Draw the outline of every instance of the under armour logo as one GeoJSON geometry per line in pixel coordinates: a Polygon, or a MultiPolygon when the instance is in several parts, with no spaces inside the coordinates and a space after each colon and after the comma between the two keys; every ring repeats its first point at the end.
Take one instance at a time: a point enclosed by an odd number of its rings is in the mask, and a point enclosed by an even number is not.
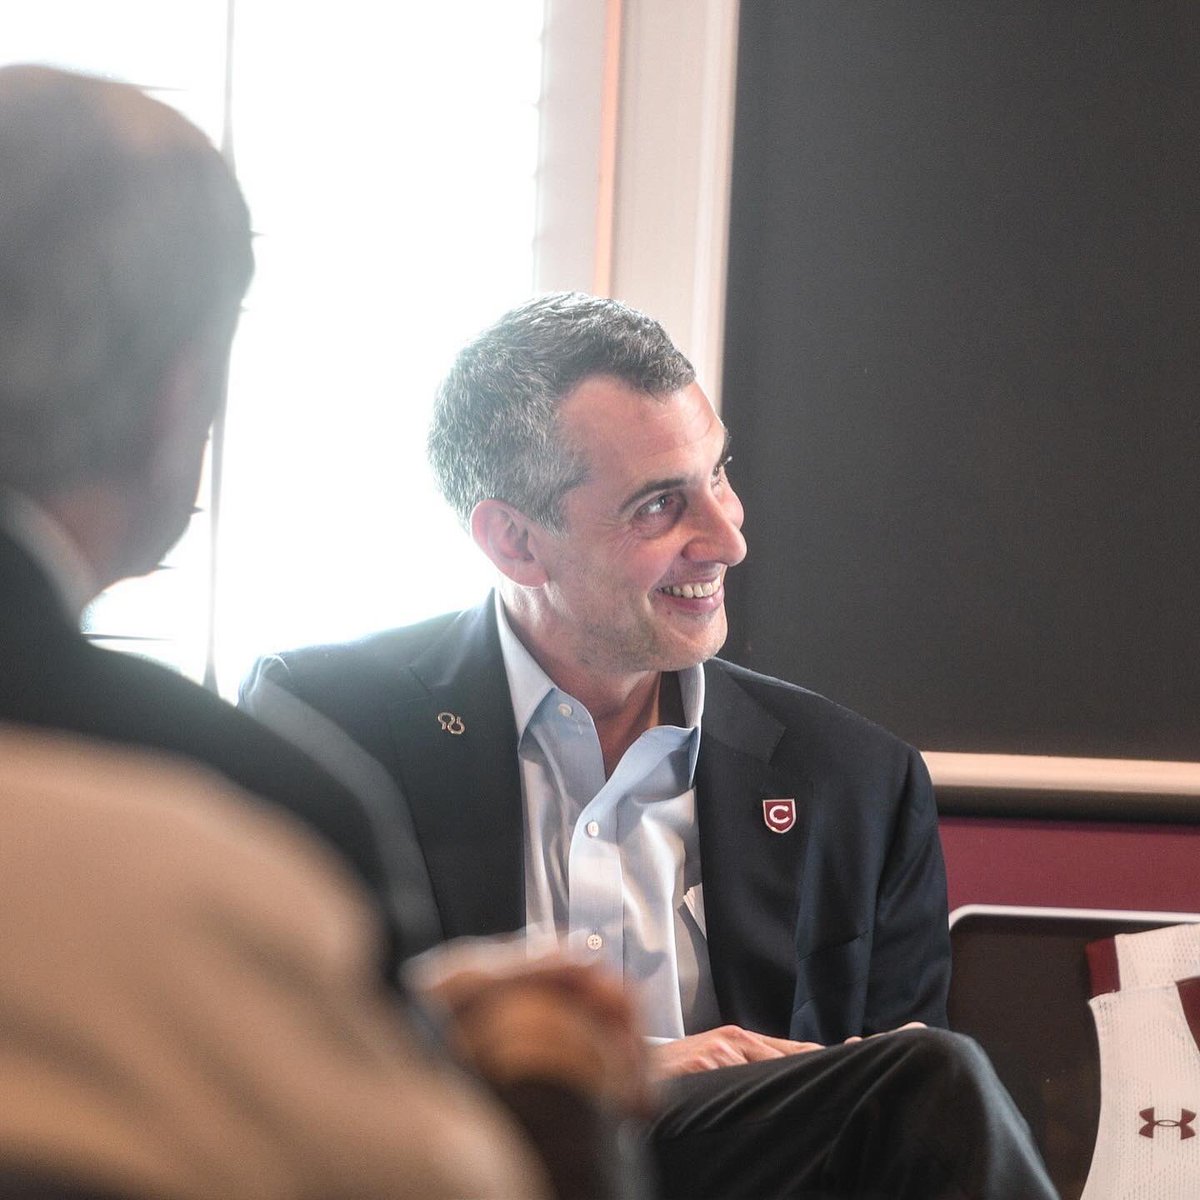
{"type": "Polygon", "coordinates": [[[460,735],[465,732],[465,725],[460,716],[447,711],[438,714],[437,719],[442,730],[455,735],[460,735]]]}
{"type": "Polygon", "coordinates": [[[1186,1109],[1181,1109],[1179,1120],[1155,1119],[1155,1108],[1151,1107],[1140,1111],[1139,1115],[1146,1122],[1139,1131],[1141,1137],[1154,1138],[1156,1129],[1160,1128],[1169,1129],[1179,1129],[1180,1140],[1185,1140],[1197,1136],[1193,1126],[1197,1113],[1186,1109]]]}

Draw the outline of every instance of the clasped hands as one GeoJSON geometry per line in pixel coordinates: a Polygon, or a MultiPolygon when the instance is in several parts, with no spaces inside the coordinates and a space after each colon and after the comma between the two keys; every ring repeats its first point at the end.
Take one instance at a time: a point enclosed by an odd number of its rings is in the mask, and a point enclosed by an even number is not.
{"type": "MultiPolygon", "coordinates": [[[[792,1056],[826,1048],[823,1044],[768,1036],[733,1025],[726,1025],[653,1047],[652,1075],[659,1079],[700,1071],[792,1056]]],[[[898,1029],[924,1028],[923,1022],[909,1022],[898,1029]]],[[[853,1044],[866,1039],[856,1036],[845,1039],[845,1044],[853,1044]]]]}

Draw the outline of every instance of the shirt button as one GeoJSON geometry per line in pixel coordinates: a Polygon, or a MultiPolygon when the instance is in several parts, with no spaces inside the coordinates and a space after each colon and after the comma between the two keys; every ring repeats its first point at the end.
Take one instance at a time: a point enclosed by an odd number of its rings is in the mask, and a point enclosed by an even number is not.
{"type": "Polygon", "coordinates": [[[599,823],[595,821],[589,821],[586,826],[586,831],[589,837],[595,838],[599,835],[600,831],[599,823]]]}
{"type": "Polygon", "coordinates": [[[603,945],[603,937],[597,933],[592,933],[587,937],[586,942],[587,948],[593,951],[597,951],[601,949],[603,945]]]}
{"type": "Polygon", "coordinates": [[[572,715],[573,709],[571,705],[564,702],[558,705],[558,712],[564,717],[568,717],[572,715]]]}

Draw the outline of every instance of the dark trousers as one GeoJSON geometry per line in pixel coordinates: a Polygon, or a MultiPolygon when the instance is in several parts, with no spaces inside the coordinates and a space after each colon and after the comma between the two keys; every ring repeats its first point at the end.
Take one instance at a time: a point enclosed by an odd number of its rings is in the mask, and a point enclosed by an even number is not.
{"type": "Polygon", "coordinates": [[[979,1047],[969,1038],[939,1030],[908,1030],[808,1054],[687,1075],[671,1081],[649,1136],[663,1200],[770,1200],[787,1196],[799,1200],[1056,1200],[1056,1194],[1022,1118],[979,1047]]]}

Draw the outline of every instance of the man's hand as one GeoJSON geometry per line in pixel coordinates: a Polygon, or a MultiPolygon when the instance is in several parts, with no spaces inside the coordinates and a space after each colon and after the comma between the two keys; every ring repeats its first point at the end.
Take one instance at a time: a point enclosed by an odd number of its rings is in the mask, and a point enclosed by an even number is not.
{"type": "Polygon", "coordinates": [[[635,1023],[633,1009],[618,981],[600,969],[571,962],[555,954],[530,960],[522,944],[479,940],[452,944],[422,958],[409,978],[416,991],[445,1015],[447,1038],[462,1060],[491,1082],[501,1085],[536,1079],[561,1084],[625,1113],[644,1115],[649,1111],[647,1051],[635,1023]]]}
{"type": "Polygon", "coordinates": [[[664,1079],[683,1074],[806,1053],[824,1048],[815,1042],[798,1042],[756,1033],[731,1024],[658,1045],[651,1048],[651,1071],[655,1078],[664,1079]]]}
{"type": "MultiPolygon", "coordinates": [[[[800,1042],[768,1036],[731,1025],[727,1025],[652,1047],[650,1067],[653,1078],[660,1080],[683,1074],[806,1053],[825,1048],[821,1043],[800,1042]]],[[[890,1032],[925,1027],[923,1022],[910,1022],[890,1032]]],[[[845,1045],[865,1040],[857,1035],[845,1039],[845,1045]]],[[[887,1036],[882,1032],[871,1037],[887,1036]]]]}

